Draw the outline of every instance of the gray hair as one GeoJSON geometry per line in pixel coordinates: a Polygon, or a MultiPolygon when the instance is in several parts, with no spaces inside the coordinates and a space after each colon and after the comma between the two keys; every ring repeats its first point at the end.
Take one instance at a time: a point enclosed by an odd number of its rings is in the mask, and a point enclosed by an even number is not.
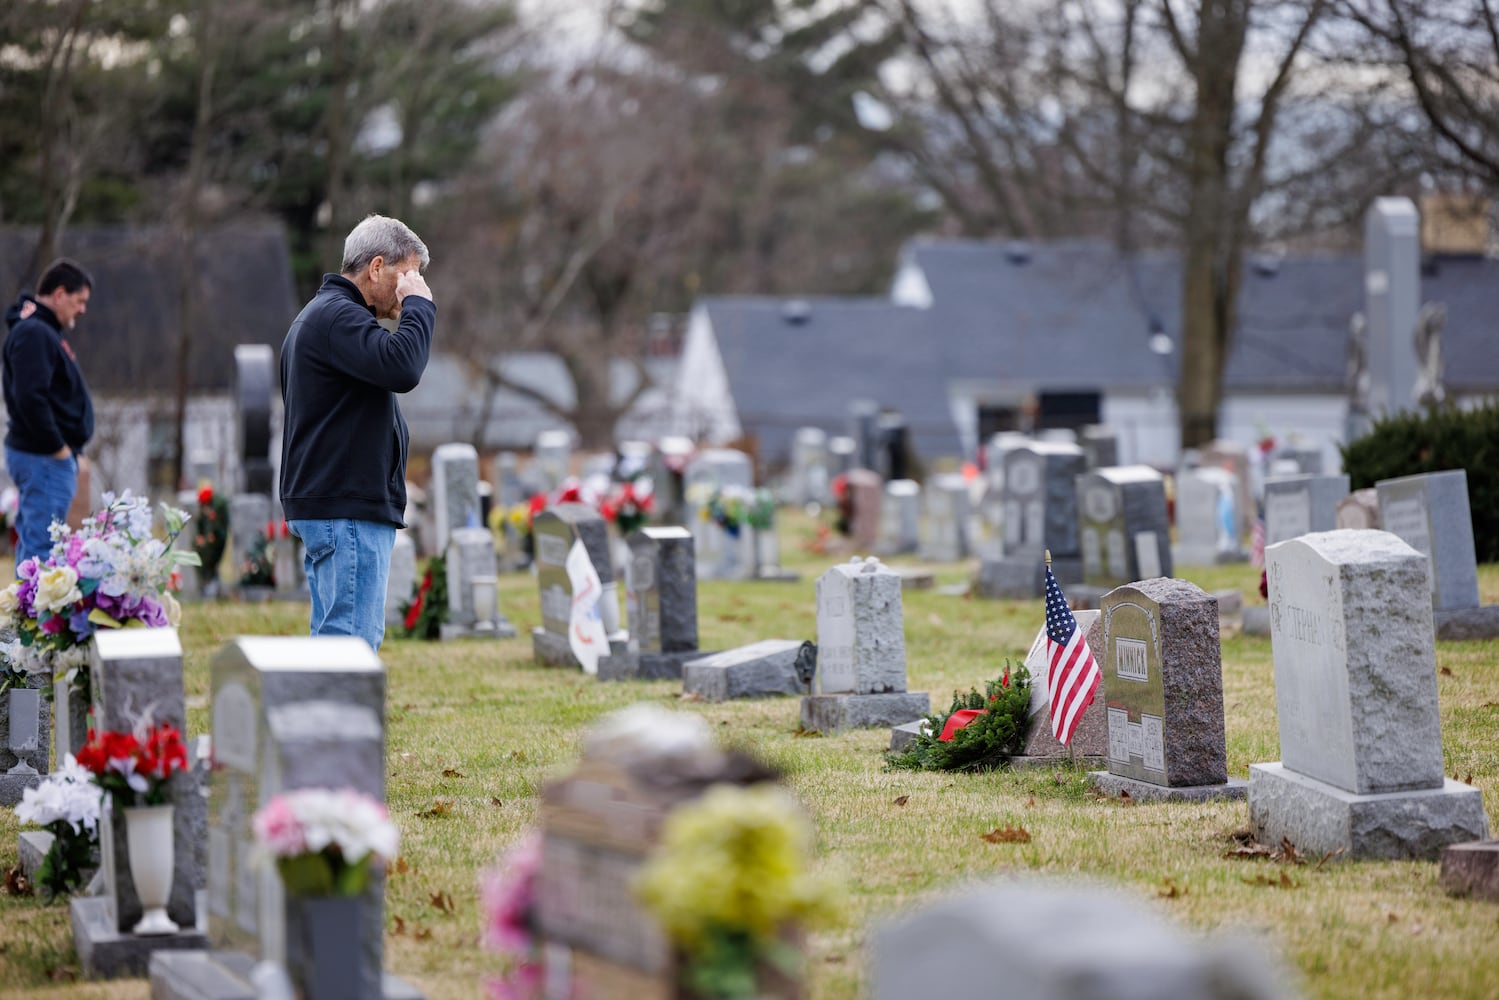
{"type": "Polygon", "coordinates": [[[420,269],[425,270],[429,263],[429,253],[426,246],[411,229],[397,219],[371,214],[355,226],[345,240],[341,273],[346,275],[361,273],[378,256],[393,265],[415,256],[419,259],[420,269]]]}

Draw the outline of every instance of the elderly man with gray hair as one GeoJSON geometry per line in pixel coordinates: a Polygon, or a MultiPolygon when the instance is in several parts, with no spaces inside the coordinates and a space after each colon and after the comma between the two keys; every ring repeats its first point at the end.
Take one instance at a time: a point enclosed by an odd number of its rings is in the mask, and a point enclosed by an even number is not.
{"type": "Polygon", "coordinates": [[[371,214],[346,237],[340,274],[326,274],[319,290],[294,321],[281,348],[280,375],[285,408],[279,493],[290,530],[303,540],[311,603],[311,634],[361,636],[377,651],[384,637],[384,601],[395,532],[404,525],[408,430],[395,396],[415,389],[429,360],[437,308],[422,273],[429,261],[428,248],[406,225],[392,218],[371,214]],[[392,332],[379,323],[380,319],[399,320],[392,332]]]}

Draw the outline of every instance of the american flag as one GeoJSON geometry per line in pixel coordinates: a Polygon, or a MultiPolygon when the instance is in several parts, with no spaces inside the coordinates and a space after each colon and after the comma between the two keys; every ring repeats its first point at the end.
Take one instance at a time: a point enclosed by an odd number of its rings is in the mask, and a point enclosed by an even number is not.
{"type": "Polygon", "coordinates": [[[1053,736],[1063,744],[1068,744],[1084,712],[1092,701],[1101,677],[1100,669],[1048,563],[1045,573],[1045,589],[1048,668],[1047,679],[1053,736]]]}
{"type": "Polygon", "coordinates": [[[1265,568],[1265,523],[1263,518],[1257,518],[1254,524],[1251,536],[1250,565],[1254,568],[1265,568]]]}

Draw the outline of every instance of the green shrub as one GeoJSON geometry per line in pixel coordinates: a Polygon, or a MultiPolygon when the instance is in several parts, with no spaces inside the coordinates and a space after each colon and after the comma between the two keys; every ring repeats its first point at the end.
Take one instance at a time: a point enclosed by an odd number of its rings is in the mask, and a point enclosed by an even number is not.
{"type": "Polygon", "coordinates": [[[1499,562],[1499,403],[1490,403],[1476,410],[1441,408],[1422,413],[1405,413],[1378,421],[1370,433],[1341,448],[1344,470],[1349,474],[1351,489],[1372,487],[1381,480],[1430,472],[1465,469],[1478,562],[1499,562]]]}

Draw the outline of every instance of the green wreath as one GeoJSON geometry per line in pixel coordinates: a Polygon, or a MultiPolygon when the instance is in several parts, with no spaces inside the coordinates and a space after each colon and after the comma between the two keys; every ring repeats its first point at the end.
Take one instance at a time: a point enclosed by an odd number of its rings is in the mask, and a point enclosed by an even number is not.
{"type": "Polygon", "coordinates": [[[1023,751],[1029,728],[1030,678],[1024,665],[1011,671],[1008,659],[1004,676],[986,684],[985,691],[955,692],[951,707],[946,713],[937,713],[925,718],[921,733],[902,751],[890,754],[888,763],[892,769],[955,771],[981,771],[1000,767],[1023,751]],[[940,739],[950,715],[963,710],[980,710],[980,714],[946,741],[940,739]]]}

